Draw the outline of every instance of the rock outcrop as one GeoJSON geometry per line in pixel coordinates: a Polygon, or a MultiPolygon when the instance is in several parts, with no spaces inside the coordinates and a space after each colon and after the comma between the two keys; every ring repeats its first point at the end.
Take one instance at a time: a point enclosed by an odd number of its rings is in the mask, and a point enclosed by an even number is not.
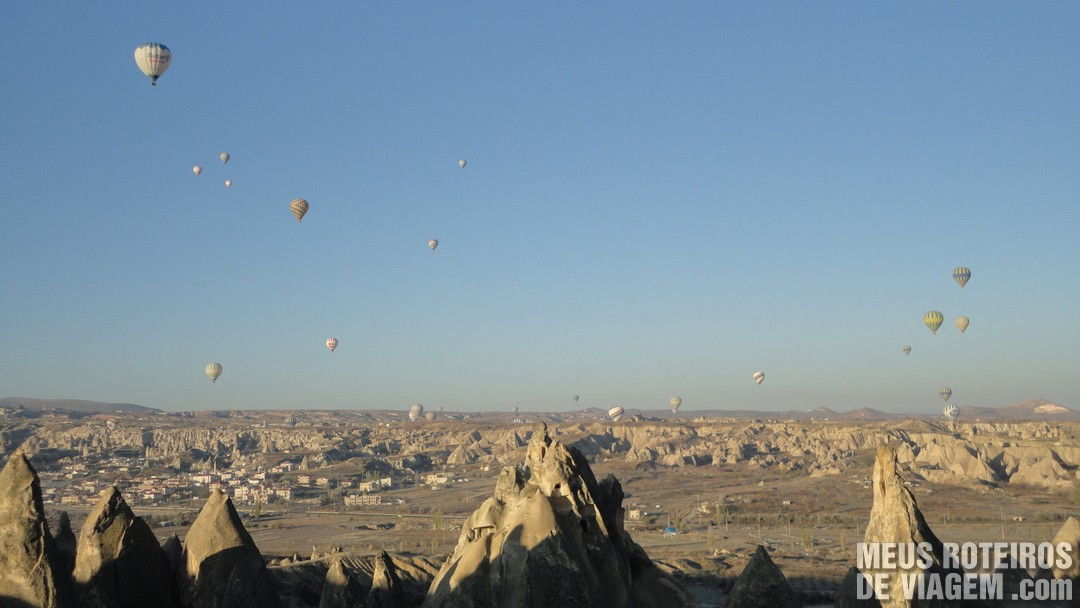
{"type": "Polygon", "coordinates": [[[168,560],[173,577],[178,573],[182,563],[183,557],[183,544],[175,533],[162,544],[162,548],[165,553],[168,560]]]}
{"type": "Polygon", "coordinates": [[[334,559],[327,573],[320,597],[319,608],[355,608],[359,606],[363,606],[364,590],[350,570],[345,569],[342,559],[334,559]]]}
{"type": "Polygon", "coordinates": [[[384,550],[374,559],[374,568],[372,576],[372,584],[367,597],[366,608],[404,608],[402,585],[398,577],[392,559],[384,550]]]}
{"type": "Polygon", "coordinates": [[[892,447],[881,445],[877,450],[873,475],[873,505],[864,537],[866,543],[899,543],[911,548],[920,543],[928,543],[932,554],[932,564],[927,568],[920,568],[917,562],[909,568],[865,568],[864,573],[868,575],[885,575],[889,577],[885,586],[889,598],[880,597],[879,601],[884,608],[934,607],[951,605],[940,601],[922,601],[904,598],[900,578],[904,574],[919,576],[943,575],[943,546],[923,517],[910,490],[906,487],[900,474],[896,450],[892,447]]]}
{"type": "Polygon", "coordinates": [[[465,522],[457,546],[432,583],[423,607],[428,608],[535,608],[543,607],[580,608],[599,606],[614,608],[670,608],[695,605],[693,599],[677,582],[660,572],[623,529],[622,489],[613,476],[598,485],[585,457],[573,447],[569,449],[550,437],[546,425],[539,426],[527,446],[525,465],[504,467],[497,480],[494,495],[483,503],[465,522]]]}
{"type": "Polygon", "coordinates": [[[177,605],[169,560],[152,531],[143,519],[136,517],[116,487],[103,492],[81,527],[74,573],[74,579],[83,598],[93,596],[105,608],[139,608],[145,606],[173,608],[177,605]]]}
{"type": "MultiPolygon", "coordinates": [[[[359,598],[359,602],[350,606],[364,606],[370,589],[374,586],[376,565],[381,555],[343,553],[316,560],[303,560],[294,563],[290,560],[279,567],[272,567],[268,569],[281,598],[282,604],[288,608],[318,606],[324,593],[330,590],[332,595],[342,580],[342,576],[331,576],[330,571],[336,562],[340,562],[342,572],[354,585],[355,594],[348,594],[359,598]],[[328,589],[327,581],[334,581],[328,589]]],[[[429,587],[439,569],[440,564],[427,557],[409,554],[394,554],[389,557],[393,564],[393,571],[401,585],[403,606],[417,607],[424,601],[429,587]]],[[[348,597],[344,593],[335,595],[348,597]]]]}
{"type": "Polygon", "coordinates": [[[880,602],[874,598],[861,598],[859,591],[859,578],[861,574],[857,567],[852,566],[848,570],[839,585],[834,600],[834,608],[880,608],[880,602]]]}
{"type": "Polygon", "coordinates": [[[771,559],[764,547],[759,545],[731,588],[725,608],[799,608],[800,605],[793,590],[784,575],[771,559]]]}
{"type": "Polygon", "coordinates": [[[59,516],[59,521],[58,528],[55,538],[61,561],[65,572],[70,573],[74,567],[77,547],[77,543],[75,535],[71,527],[69,515],[66,511],[62,511],[59,516]]]}
{"type": "Polygon", "coordinates": [[[76,601],[69,573],[65,571],[62,557],[45,519],[39,479],[25,455],[19,451],[10,457],[0,474],[0,606],[7,608],[75,608],[76,601]]]}
{"type": "Polygon", "coordinates": [[[186,536],[182,577],[182,600],[187,608],[281,608],[281,604],[258,549],[243,525],[229,497],[219,490],[212,493],[186,536]]]}
{"type": "Polygon", "coordinates": [[[1066,568],[1053,568],[1053,575],[1055,579],[1069,579],[1080,580],[1080,522],[1074,517],[1069,517],[1056,534],[1052,542],[1055,546],[1061,543],[1067,543],[1071,546],[1071,550],[1069,554],[1071,557],[1070,567],[1066,568]]]}

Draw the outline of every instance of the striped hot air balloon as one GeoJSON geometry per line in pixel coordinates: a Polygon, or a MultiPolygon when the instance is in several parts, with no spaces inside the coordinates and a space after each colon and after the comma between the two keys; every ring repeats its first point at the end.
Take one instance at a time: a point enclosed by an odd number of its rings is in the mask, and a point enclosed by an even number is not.
{"type": "Polygon", "coordinates": [[[971,276],[971,270],[967,267],[962,266],[954,268],[952,275],[955,281],[963,288],[969,280],[971,276]]]}
{"type": "Polygon", "coordinates": [[[216,383],[216,379],[222,374],[223,368],[221,364],[216,362],[206,364],[205,370],[205,374],[211,379],[212,383],[216,383]]]}
{"type": "Polygon", "coordinates": [[[150,43],[149,42],[141,45],[134,50],[134,58],[137,66],[150,80],[152,86],[156,86],[156,80],[171,66],[171,52],[165,45],[158,43],[150,43]]]}
{"type": "Polygon", "coordinates": [[[902,350],[906,356],[909,356],[912,350],[911,346],[909,345],[905,345],[902,349],[902,350]]]}
{"type": "Polygon", "coordinates": [[[942,324],[944,320],[944,316],[940,311],[932,310],[925,313],[923,320],[925,325],[930,329],[933,334],[935,334],[942,324]]]}
{"type": "Polygon", "coordinates": [[[951,398],[952,392],[951,388],[947,387],[942,387],[939,391],[939,396],[946,402],[951,398]]]}
{"type": "Polygon", "coordinates": [[[944,407],[943,412],[944,415],[951,420],[956,420],[960,413],[960,408],[955,404],[949,404],[944,407]]]}
{"type": "Polygon", "coordinates": [[[301,221],[304,216],[308,211],[310,207],[308,202],[303,199],[294,199],[290,205],[290,209],[298,221],[301,221]]]}
{"type": "Polygon", "coordinates": [[[335,350],[338,345],[338,339],[335,337],[331,337],[326,339],[325,343],[328,349],[332,352],[335,350]]]}
{"type": "Polygon", "coordinates": [[[620,406],[616,406],[609,409],[607,413],[610,419],[615,422],[619,422],[623,418],[624,412],[624,408],[620,406]]]}
{"type": "Polygon", "coordinates": [[[753,379],[758,385],[762,384],[765,378],[765,373],[762,371],[758,371],[753,374],[753,379]]]}
{"type": "Polygon", "coordinates": [[[958,316],[955,321],[955,325],[961,333],[964,333],[968,327],[970,323],[969,318],[965,316],[958,316]]]}

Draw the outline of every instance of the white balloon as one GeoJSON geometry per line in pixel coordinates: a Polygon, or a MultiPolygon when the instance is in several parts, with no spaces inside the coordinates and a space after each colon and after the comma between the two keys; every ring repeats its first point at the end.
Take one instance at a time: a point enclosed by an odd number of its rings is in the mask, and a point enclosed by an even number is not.
{"type": "Polygon", "coordinates": [[[171,66],[171,52],[165,45],[158,43],[144,43],[135,49],[134,56],[135,61],[138,67],[151,81],[151,86],[156,86],[156,80],[171,66]]]}

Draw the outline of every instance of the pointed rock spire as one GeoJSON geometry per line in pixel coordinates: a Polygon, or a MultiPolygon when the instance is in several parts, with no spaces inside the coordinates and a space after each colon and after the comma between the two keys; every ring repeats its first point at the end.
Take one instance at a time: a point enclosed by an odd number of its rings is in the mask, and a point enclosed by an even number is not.
{"type": "Polygon", "coordinates": [[[175,533],[163,543],[162,548],[166,555],[169,561],[171,572],[175,575],[179,569],[183,559],[183,546],[178,536],[175,533]]]}
{"type": "Polygon", "coordinates": [[[497,477],[493,494],[465,521],[457,546],[430,586],[423,608],[513,607],[518,608],[581,608],[599,606],[614,608],[679,608],[693,604],[693,600],[676,581],[661,572],[622,529],[622,489],[613,477],[598,485],[584,455],[552,438],[545,424],[538,425],[528,444],[524,464],[505,467],[497,477]]]}
{"type": "Polygon", "coordinates": [[[371,588],[367,596],[366,608],[404,608],[402,585],[398,576],[392,558],[383,550],[375,559],[371,588]]]}
{"type": "Polygon", "coordinates": [[[364,595],[364,589],[344,566],[342,559],[338,558],[333,560],[327,572],[320,598],[319,608],[354,608],[363,605],[364,595]]]}
{"type": "Polygon", "coordinates": [[[281,604],[259,551],[240,519],[229,497],[219,490],[212,493],[185,538],[183,599],[188,608],[281,608],[281,604]]]}
{"type": "Polygon", "coordinates": [[[737,578],[729,594],[725,608],[799,608],[800,605],[789,583],[780,570],[771,559],[764,547],[759,545],[753,555],[737,578]]]}
{"type": "Polygon", "coordinates": [[[1053,568],[1053,575],[1055,579],[1080,579],[1080,521],[1075,517],[1069,517],[1055,535],[1053,542],[1055,546],[1061,543],[1067,543],[1072,547],[1068,554],[1071,556],[1070,567],[1066,568],[1053,568]]]}
{"type": "Polygon", "coordinates": [[[905,598],[901,585],[901,577],[905,574],[915,574],[930,573],[943,575],[943,545],[930,528],[918,507],[911,491],[905,486],[900,473],[896,449],[883,445],[878,447],[875,460],[873,476],[873,505],[864,537],[865,543],[892,543],[904,547],[915,547],[919,543],[928,543],[931,549],[933,563],[927,568],[920,568],[917,562],[910,568],[875,569],[868,567],[863,570],[866,575],[883,574],[888,575],[887,587],[889,598],[879,600],[884,608],[907,608],[911,606],[928,607],[946,604],[905,598]]]}
{"type": "Polygon", "coordinates": [[[55,538],[65,572],[70,573],[74,567],[75,561],[77,543],[75,535],[71,527],[69,515],[66,511],[62,511],[59,516],[59,521],[58,530],[55,538]]]}
{"type": "Polygon", "coordinates": [[[16,452],[8,460],[0,475],[0,603],[6,606],[26,606],[36,608],[74,608],[76,600],[69,573],[65,570],[60,552],[50,532],[45,518],[39,479],[23,452],[16,452]]]}
{"type": "Polygon", "coordinates": [[[168,558],[150,528],[144,520],[134,514],[117,488],[113,487],[102,492],[100,499],[88,515],[80,531],[79,547],[73,576],[83,595],[94,594],[105,608],[124,608],[140,606],[155,606],[163,608],[172,608],[177,605],[168,558]]]}

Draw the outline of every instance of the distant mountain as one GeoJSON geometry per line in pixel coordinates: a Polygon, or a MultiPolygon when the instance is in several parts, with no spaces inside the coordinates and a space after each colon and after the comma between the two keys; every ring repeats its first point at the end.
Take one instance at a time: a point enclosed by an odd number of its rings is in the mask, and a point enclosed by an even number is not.
{"type": "Polygon", "coordinates": [[[1076,414],[1080,413],[1067,407],[1059,405],[1047,400],[1038,397],[1034,399],[1004,407],[999,409],[1006,412],[1013,413],[1048,415],[1063,415],[1076,414]]]}
{"type": "Polygon", "coordinates": [[[120,403],[111,403],[74,399],[41,399],[17,397],[0,398],[0,408],[13,409],[23,409],[36,411],[59,410],[83,413],[143,412],[147,413],[161,411],[157,409],[134,404],[120,403]]]}

